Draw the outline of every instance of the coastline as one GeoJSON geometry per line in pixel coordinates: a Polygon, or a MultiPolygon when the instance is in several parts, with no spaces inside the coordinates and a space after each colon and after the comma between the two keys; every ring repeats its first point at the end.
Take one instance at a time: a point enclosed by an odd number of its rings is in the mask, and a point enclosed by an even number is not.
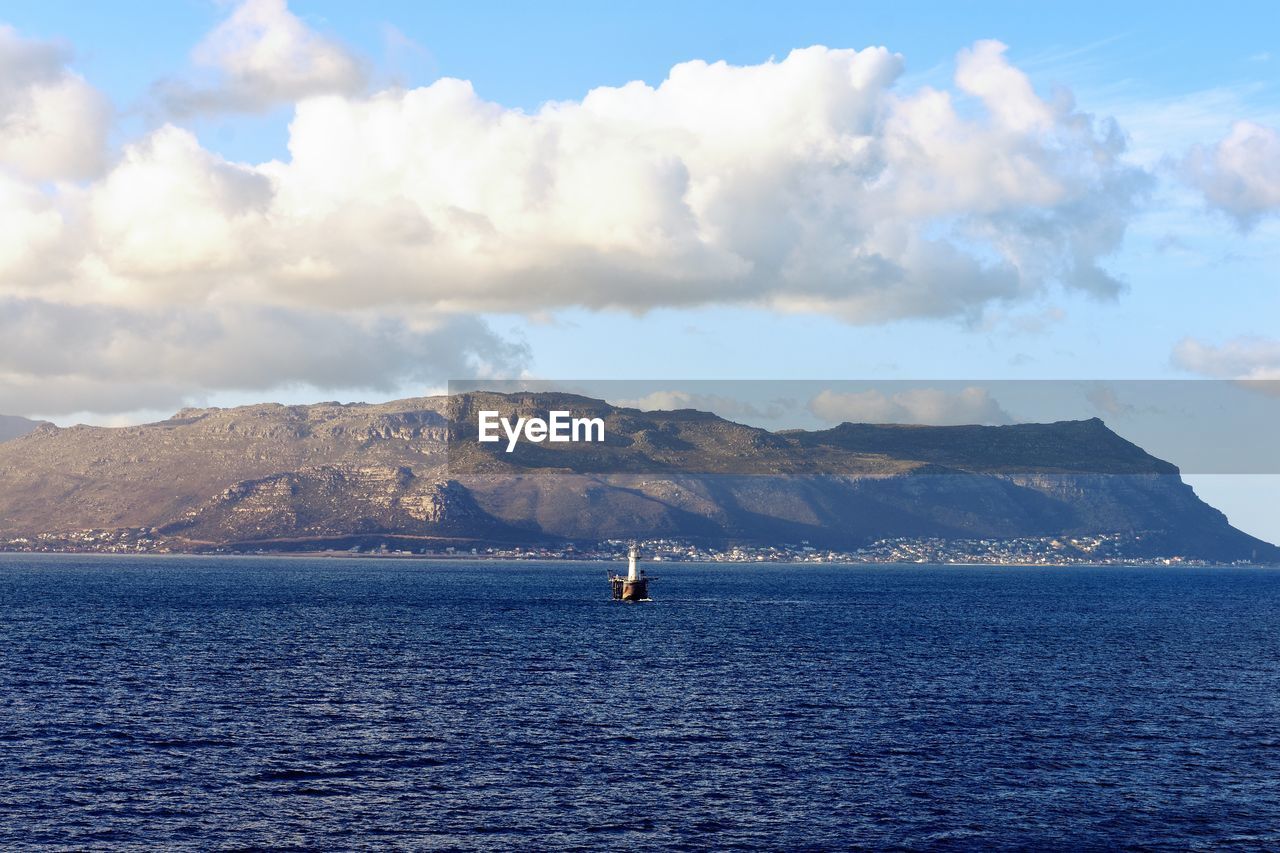
{"type": "MultiPolygon", "coordinates": [[[[237,553],[217,552],[155,552],[35,551],[0,550],[0,560],[11,557],[169,560],[340,560],[374,562],[477,564],[502,563],[526,563],[540,565],[565,564],[597,564],[601,566],[616,566],[626,561],[600,556],[584,557],[508,556],[481,554],[403,554],[351,553],[343,551],[286,551],[237,553]]],[[[783,568],[859,567],[978,568],[1180,569],[1208,568],[1280,569],[1280,565],[1268,563],[1218,562],[1199,560],[1137,560],[1057,562],[1013,561],[900,561],[878,560],[809,561],[799,560],[685,560],[665,559],[648,565],[706,566],[723,567],[761,566],[783,568]]]]}

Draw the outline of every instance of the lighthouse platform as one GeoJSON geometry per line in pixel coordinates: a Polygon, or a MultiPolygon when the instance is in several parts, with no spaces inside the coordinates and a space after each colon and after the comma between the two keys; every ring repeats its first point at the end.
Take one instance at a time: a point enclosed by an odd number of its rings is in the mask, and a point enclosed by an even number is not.
{"type": "Polygon", "coordinates": [[[638,569],[638,548],[633,545],[628,552],[629,564],[626,576],[610,572],[609,577],[612,593],[612,599],[617,601],[638,602],[650,601],[648,590],[650,581],[655,579],[647,576],[644,571],[638,569]]]}
{"type": "Polygon", "coordinates": [[[649,577],[642,577],[636,580],[629,580],[621,575],[611,575],[610,580],[612,588],[612,596],[613,600],[638,602],[643,601],[651,601],[648,594],[649,577]]]}

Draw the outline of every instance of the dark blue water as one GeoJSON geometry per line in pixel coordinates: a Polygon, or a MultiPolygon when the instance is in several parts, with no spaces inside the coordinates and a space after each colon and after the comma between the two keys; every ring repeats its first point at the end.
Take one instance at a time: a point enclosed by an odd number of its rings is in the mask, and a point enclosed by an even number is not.
{"type": "Polygon", "coordinates": [[[39,558],[0,556],[0,847],[61,846],[533,849],[1144,847],[1280,847],[1280,572],[1255,570],[1047,569],[895,567],[663,566],[650,606],[611,603],[603,565],[392,562],[387,560],[39,558]]]}

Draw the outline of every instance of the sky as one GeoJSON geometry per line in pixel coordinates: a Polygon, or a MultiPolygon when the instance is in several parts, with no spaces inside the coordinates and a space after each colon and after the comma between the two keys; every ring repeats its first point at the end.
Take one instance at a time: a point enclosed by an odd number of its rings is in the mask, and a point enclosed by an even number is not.
{"type": "MultiPolygon", "coordinates": [[[[1123,380],[1280,379],[1280,9],[1242,2],[1210,15],[1202,4],[614,3],[206,2],[41,2],[0,2],[0,413],[116,425],[161,418],[186,405],[388,399],[439,391],[453,378],[504,377],[676,380],[960,380],[1123,380]]],[[[1200,480],[1195,485],[1246,528],[1280,538],[1280,522],[1260,508],[1259,487],[1200,480]]],[[[925,411],[901,405],[876,411],[934,419],[989,412],[958,391],[925,411]]]]}

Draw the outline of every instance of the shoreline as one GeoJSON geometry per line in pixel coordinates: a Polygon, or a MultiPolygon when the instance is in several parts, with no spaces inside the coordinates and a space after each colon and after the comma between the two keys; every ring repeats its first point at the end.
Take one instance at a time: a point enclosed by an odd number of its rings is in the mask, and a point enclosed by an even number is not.
{"type": "MultiPolygon", "coordinates": [[[[607,566],[625,564],[625,560],[602,557],[577,558],[534,556],[521,557],[477,554],[456,555],[334,552],[204,553],[180,552],[145,552],[131,553],[84,551],[28,551],[0,550],[0,560],[11,557],[64,558],[218,560],[341,560],[468,563],[525,563],[566,564],[591,563],[607,566]]],[[[1256,569],[1280,569],[1280,564],[1206,561],[1202,560],[1167,560],[1162,558],[1151,560],[1083,561],[1077,562],[911,561],[799,560],[684,560],[669,559],[641,561],[650,566],[712,566],[730,569],[742,566],[797,567],[851,567],[990,568],[1073,568],[1114,569],[1137,568],[1164,569],[1225,568],[1256,569]]]]}

